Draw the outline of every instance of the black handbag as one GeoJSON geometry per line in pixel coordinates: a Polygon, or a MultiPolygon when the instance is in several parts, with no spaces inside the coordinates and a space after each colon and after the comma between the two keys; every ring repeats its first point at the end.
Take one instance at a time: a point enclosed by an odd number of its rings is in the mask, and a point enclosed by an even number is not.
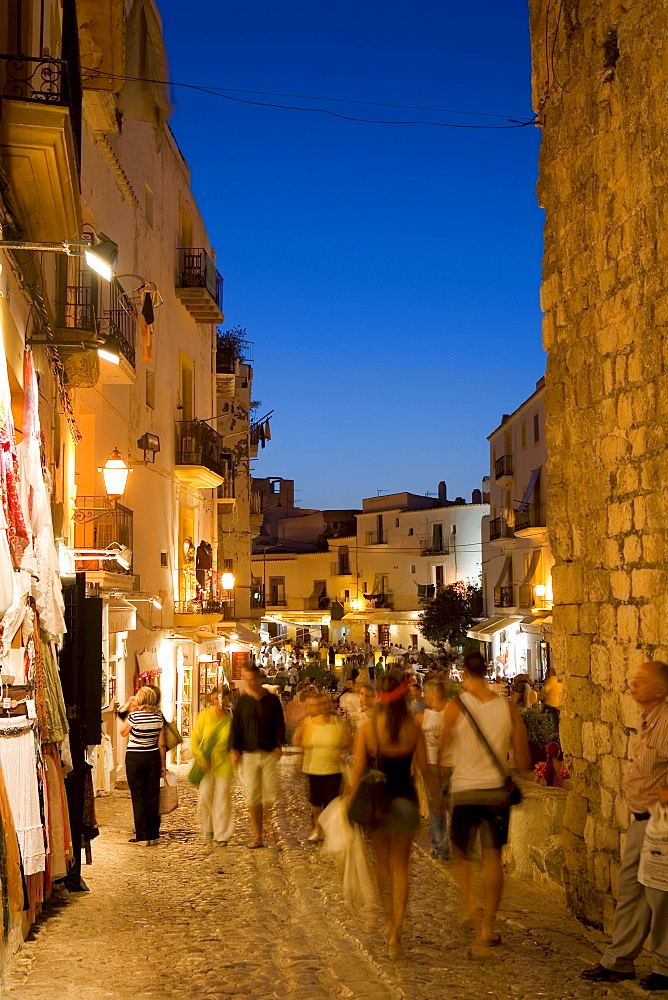
{"type": "Polygon", "coordinates": [[[368,829],[375,829],[380,826],[387,816],[390,806],[390,798],[387,791],[387,779],[385,773],[379,768],[380,748],[374,719],[374,732],[376,739],[376,745],[375,766],[368,769],[361,779],[359,784],[352,796],[348,808],[348,817],[350,821],[368,829]]]}
{"type": "Polygon", "coordinates": [[[517,805],[521,803],[523,799],[523,794],[520,788],[502,765],[493,749],[484,734],[472,713],[458,696],[456,701],[463,713],[467,715],[481,743],[484,745],[495,765],[500,772],[504,779],[504,787],[506,792],[507,800],[503,806],[517,805]]]}

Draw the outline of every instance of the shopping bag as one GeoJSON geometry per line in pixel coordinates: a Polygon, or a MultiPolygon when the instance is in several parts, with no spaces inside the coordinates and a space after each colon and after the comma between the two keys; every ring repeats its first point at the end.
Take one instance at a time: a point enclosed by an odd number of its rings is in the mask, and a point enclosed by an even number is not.
{"type": "Polygon", "coordinates": [[[178,805],[178,798],[177,777],[175,773],[167,771],[165,777],[161,779],[160,795],[159,802],[159,814],[164,815],[169,813],[176,809],[178,805]]]}
{"type": "Polygon", "coordinates": [[[645,831],[641,852],[638,873],[638,881],[645,886],[663,891],[668,891],[668,807],[657,805],[652,810],[645,831]]]}
{"type": "Polygon", "coordinates": [[[163,722],[166,748],[168,752],[183,743],[183,739],[175,723],[167,721],[163,715],[163,722]]]}

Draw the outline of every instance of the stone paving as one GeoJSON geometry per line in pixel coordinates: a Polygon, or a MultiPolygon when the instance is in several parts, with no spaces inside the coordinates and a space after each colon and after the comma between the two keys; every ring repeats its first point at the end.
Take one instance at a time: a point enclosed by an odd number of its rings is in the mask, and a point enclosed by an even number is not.
{"type": "Polygon", "coordinates": [[[128,791],[97,800],[101,835],[93,843],[93,865],[83,869],[90,892],[73,894],[58,889],[30,938],[8,968],[2,994],[20,1000],[201,1000],[403,1000],[479,1000],[482,996],[520,1000],[648,996],[635,985],[590,985],[579,980],[579,971],[599,958],[602,936],[581,926],[566,910],[526,882],[508,880],[499,926],[504,944],[483,958],[473,956],[470,934],[462,923],[450,865],[429,857],[426,831],[421,834],[412,859],[412,892],[404,935],[406,959],[390,963],[380,933],[380,914],[373,929],[361,925],[344,907],[338,865],[321,847],[304,842],[310,828],[297,755],[286,753],[281,761],[282,796],[268,831],[265,850],[248,851],[249,829],[237,786],[237,831],[229,846],[212,848],[202,842],[194,825],[195,791],[182,783],[180,808],[164,819],[160,846],[151,849],[127,844],[133,825],[128,791]]]}

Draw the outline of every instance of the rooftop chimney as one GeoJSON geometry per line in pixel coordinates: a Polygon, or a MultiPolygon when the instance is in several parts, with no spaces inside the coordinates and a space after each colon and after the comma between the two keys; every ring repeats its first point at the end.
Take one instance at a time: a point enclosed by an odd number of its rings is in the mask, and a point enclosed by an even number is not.
{"type": "Polygon", "coordinates": [[[447,487],[445,482],[441,481],[438,485],[438,499],[440,503],[447,503],[447,487]]]}

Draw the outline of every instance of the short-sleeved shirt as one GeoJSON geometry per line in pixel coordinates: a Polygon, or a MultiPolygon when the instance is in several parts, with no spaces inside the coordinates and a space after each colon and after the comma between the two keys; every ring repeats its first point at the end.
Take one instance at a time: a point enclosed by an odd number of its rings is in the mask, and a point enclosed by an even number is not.
{"type": "Polygon", "coordinates": [[[158,741],[164,722],[162,714],[143,710],[136,710],[128,714],[127,721],[131,727],[128,744],[127,751],[146,752],[158,749],[158,741]]]}
{"type": "Polygon", "coordinates": [[[265,690],[259,700],[248,694],[241,695],[235,707],[230,731],[229,748],[241,752],[254,752],[258,750],[271,751],[285,744],[285,723],[281,703],[278,697],[265,690]]]}
{"type": "Polygon", "coordinates": [[[668,788],[668,702],[664,701],[647,717],[642,720],[633,748],[633,758],[626,773],[625,786],[625,794],[629,810],[634,813],[643,813],[648,811],[657,803],[657,793],[660,788],[668,788]]]}

